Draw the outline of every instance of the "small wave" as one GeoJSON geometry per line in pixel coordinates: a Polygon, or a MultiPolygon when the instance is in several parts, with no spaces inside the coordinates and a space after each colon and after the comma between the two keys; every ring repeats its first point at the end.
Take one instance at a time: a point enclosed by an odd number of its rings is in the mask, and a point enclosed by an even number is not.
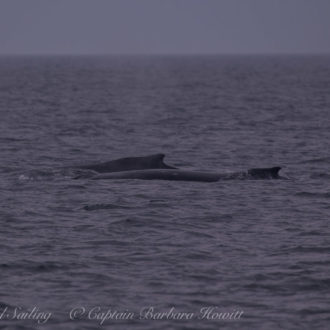
{"type": "Polygon", "coordinates": [[[304,254],[309,253],[322,253],[320,254],[326,253],[326,254],[330,253],[330,248],[327,246],[302,246],[300,245],[286,251],[289,253],[300,253],[304,254]]]}
{"type": "Polygon", "coordinates": [[[49,261],[41,263],[32,262],[26,262],[24,261],[20,263],[12,263],[14,264],[4,263],[0,264],[0,269],[2,269],[2,271],[9,270],[15,270],[13,271],[24,269],[33,272],[49,272],[58,270],[69,269],[69,265],[60,264],[56,262],[51,262],[49,261]]]}
{"type": "Polygon", "coordinates": [[[92,170],[85,170],[75,169],[73,172],[73,179],[77,180],[78,179],[88,179],[96,175],[98,173],[92,170]]]}
{"type": "Polygon", "coordinates": [[[27,175],[21,174],[18,179],[20,180],[18,181],[29,181],[31,178],[27,175]]]}
{"type": "Polygon", "coordinates": [[[330,198],[330,192],[301,192],[294,194],[299,197],[316,198],[330,198]]]}
{"type": "Polygon", "coordinates": [[[87,211],[91,211],[103,209],[130,209],[134,207],[128,206],[114,204],[110,204],[110,203],[108,204],[99,204],[87,205],[82,208],[87,211]]]}
{"type": "Polygon", "coordinates": [[[169,204],[168,201],[160,199],[149,200],[149,205],[147,206],[152,207],[168,207],[169,204]]]}
{"type": "Polygon", "coordinates": [[[319,172],[321,173],[314,173],[310,175],[310,178],[315,179],[330,179],[330,173],[325,173],[319,172]]]}
{"type": "Polygon", "coordinates": [[[330,156],[325,157],[315,158],[307,160],[300,162],[301,164],[318,163],[330,163],[330,156]]]}
{"type": "Polygon", "coordinates": [[[42,181],[46,179],[49,180],[53,178],[54,178],[56,173],[50,171],[40,170],[33,170],[28,172],[20,174],[18,177],[18,180],[21,181],[42,181]]]}

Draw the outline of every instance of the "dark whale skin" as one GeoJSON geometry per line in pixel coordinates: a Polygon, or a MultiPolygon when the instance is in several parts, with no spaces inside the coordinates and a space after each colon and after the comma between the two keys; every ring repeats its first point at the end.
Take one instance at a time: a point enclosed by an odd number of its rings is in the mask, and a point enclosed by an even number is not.
{"type": "Polygon", "coordinates": [[[272,168],[252,169],[245,172],[241,172],[226,174],[191,171],[172,169],[153,169],[147,170],[125,171],[118,172],[94,176],[92,179],[94,180],[111,179],[109,180],[130,179],[153,180],[189,181],[204,182],[215,182],[221,180],[246,179],[278,179],[280,178],[278,174],[280,167],[274,167],[272,168]]]}
{"type": "Polygon", "coordinates": [[[175,167],[170,166],[164,163],[164,159],[165,155],[161,153],[152,155],[139,157],[128,157],[106,162],[95,164],[84,165],[74,167],[76,168],[88,170],[92,170],[99,173],[107,173],[116,172],[137,170],[152,169],[175,169],[175,167]]]}

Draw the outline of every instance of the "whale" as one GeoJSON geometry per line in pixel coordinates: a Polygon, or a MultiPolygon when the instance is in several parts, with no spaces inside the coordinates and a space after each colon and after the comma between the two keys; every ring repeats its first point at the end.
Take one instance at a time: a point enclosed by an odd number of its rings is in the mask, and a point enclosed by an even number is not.
{"type": "Polygon", "coordinates": [[[164,159],[165,155],[161,153],[151,155],[139,157],[130,157],[122,158],[102,163],[83,165],[73,167],[77,169],[96,171],[95,172],[99,173],[107,173],[127,171],[137,170],[156,169],[175,169],[175,167],[168,165],[164,163],[164,159]]]}
{"type": "Polygon", "coordinates": [[[136,157],[127,157],[101,163],[77,166],[74,168],[87,171],[87,173],[80,173],[74,179],[80,179],[82,178],[96,180],[114,180],[129,179],[152,180],[190,181],[203,182],[215,182],[220,180],[255,179],[279,179],[283,178],[278,174],[282,167],[258,168],[253,168],[246,171],[227,173],[222,173],[199,171],[182,170],[164,163],[165,154],[160,153],[151,155],[136,157]]]}
{"type": "Polygon", "coordinates": [[[182,170],[176,169],[148,169],[140,170],[120,171],[112,173],[102,174],[97,175],[91,178],[93,180],[117,180],[128,179],[151,180],[159,180],[182,181],[209,182],[216,182],[221,180],[250,179],[254,180],[261,179],[280,179],[279,172],[282,167],[272,167],[270,168],[255,168],[240,172],[232,173],[218,173],[182,170]]]}

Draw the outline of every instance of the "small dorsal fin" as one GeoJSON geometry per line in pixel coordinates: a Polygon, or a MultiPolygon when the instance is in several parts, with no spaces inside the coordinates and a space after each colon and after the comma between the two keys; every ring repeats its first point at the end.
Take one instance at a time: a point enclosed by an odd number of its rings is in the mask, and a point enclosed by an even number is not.
{"type": "Polygon", "coordinates": [[[281,169],[281,167],[274,167],[270,168],[256,168],[248,170],[248,173],[251,177],[256,178],[264,179],[267,178],[272,178],[274,179],[279,178],[279,172],[281,169]]]}

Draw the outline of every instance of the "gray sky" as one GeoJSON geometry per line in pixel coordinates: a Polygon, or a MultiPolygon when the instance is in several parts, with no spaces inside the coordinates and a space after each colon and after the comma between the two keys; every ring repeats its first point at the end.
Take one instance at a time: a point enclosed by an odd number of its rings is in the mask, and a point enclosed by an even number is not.
{"type": "Polygon", "coordinates": [[[330,0],[0,0],[0,54],[45,54],[72,53],[77,54],[170,53],[324,53],[330,53],[330,0]]]}

